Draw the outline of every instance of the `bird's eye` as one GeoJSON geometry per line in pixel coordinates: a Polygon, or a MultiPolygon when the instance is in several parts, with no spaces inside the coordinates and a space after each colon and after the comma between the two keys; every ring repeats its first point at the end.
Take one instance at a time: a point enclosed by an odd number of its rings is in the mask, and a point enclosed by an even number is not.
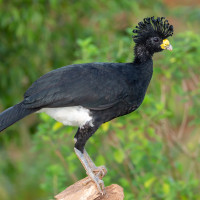
{"type": "Polygon", "coordinates": [[[160,39],[156,37],[152,40],[155,42],[158,42],[159,40],[160,39]]]}

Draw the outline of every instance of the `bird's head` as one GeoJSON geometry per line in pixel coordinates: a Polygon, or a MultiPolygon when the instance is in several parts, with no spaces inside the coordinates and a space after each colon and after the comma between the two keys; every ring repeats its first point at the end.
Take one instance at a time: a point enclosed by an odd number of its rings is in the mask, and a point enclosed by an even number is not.
{"type": "Polygon", "coordinates": [[[136,45],[140,45],[145,46],[146,49],[151,53],[159,52],[166,49],[171,51],[172,50],[172,46],[169,42],[167,38],[173,35],[173,26],[168,23],[168,20],[164,20],[166,19],[163,17],[159,17],[156,19],[153,17],[149,18],[144,18],[142,22],[139,22],[135,29],[133,30],[134,36],[133,34],[133,39],[136,44],[136,45]]]}

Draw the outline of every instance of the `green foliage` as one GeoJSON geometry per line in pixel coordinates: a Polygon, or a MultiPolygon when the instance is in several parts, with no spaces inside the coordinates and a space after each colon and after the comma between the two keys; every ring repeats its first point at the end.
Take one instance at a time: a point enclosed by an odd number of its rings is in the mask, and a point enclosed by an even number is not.
{"type": "MultiPolygon", "coordinates": [[[[84,1],[59,1],[51,0],[46,2],[40,1],[18,1],[6,2],[0,1],[0,91],[1,95],[0,102],[2,109],[20,101],[22,94],[29,85],[42,74],[53,69],[48,67],[58,67],[74,63],[97,62],[132,62],[131,26],[146,15],[172,15],[176,23],[174,36],[169,39],[174,48],[173,52],[164,52],[154,56],[154,75],[146,97],[141,107],[135,112],[102,125],[95,135],[87,142],[86,149],[97,165],[106,165],[108,173],[104,180],[105,184],[117,183],[123,187],[126,200],[140,199],[161,200],[177,200],[200,199],[199,187],[200,183],[200,154],[199,145],[200,101],[199,69],[200,57],[200,38],[191,21],[198,19],[197,8],[192,12],[190,8],[179,8],[168,10],[166,5],[159,1],[84,1]],[[183,22],[180,15],[181,11],[187,11],[188,20],[185,16],[183,22]],[[181,31],[181,23],[188,27],[185,31],[181,31]]],[[[5,200],[42,199],[52,199],[53,195],[85,176],[85,172],[73,151],[73,138],[77,129],[72,127],[65,127],[44,114],[40,114],[40,124],[34,117],[30,117],[8,129],[0,138],[0,199],[5,200]]]]}

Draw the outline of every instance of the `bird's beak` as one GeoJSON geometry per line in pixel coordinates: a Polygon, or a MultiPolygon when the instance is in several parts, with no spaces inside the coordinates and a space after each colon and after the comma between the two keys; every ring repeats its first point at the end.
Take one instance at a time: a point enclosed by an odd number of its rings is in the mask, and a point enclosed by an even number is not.
{"type": "Polygon", "coordinates": [[[167,39],[164,39],[162,44],[160,45],[162,49],[164,49],[172,51],[173,49],[172,45],[171,45],[167,39]]]}

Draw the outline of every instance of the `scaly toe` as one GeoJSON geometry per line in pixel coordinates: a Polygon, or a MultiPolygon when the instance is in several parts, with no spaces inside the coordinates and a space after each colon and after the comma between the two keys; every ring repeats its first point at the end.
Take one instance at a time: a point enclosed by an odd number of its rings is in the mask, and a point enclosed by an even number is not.
{"type": "Polygon", "coordinates": [[[100,179],[97,177],[96,178],[95,183],[96,183],[98,190],[101,194],[102,195],[106,194],[105,193],[104,181],[100,179]]]}
{"type": "MultiPolygon", "coordinates": [[[[102,195],[106,194],[105,193],[104,183],[103,180],[102,180],[96,175],[92,172],[90,172],[86,174],[90,177],[90,178],[96,185],[98,190],[101,194],[102,195]]],[[[88,180],[87,183],[89,182],[88,180]]]]}
{"type": "Polygon", "coordinates": [[[101,165],[103,166],[95,167],[97,168],[93,169],[93,172],[98,176],[100,177],[98,178],[102,178],[101,179],[107,174],[107,170],[105,166],[101,165]]]}

